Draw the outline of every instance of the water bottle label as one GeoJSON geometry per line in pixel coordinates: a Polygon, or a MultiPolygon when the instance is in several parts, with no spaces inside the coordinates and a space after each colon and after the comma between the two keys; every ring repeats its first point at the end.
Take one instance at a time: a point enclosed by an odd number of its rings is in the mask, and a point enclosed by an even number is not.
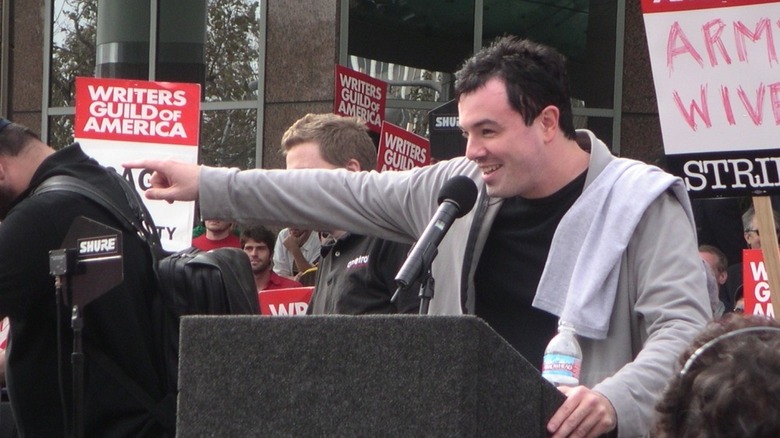
{"type": "Polygon", "coordinates": [[[579,380],[580,372],[581,360],[573,356],[560,354],[544,354],[542,374],[544,377],[553,376],[567,377],[573,379],[579,380]]]}

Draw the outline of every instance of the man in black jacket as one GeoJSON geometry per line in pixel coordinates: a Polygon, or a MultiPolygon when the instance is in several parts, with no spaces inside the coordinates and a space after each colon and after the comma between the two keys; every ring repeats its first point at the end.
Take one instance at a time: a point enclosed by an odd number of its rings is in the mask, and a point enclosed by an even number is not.
{"type": "MultiPolygon", "coordinates": [[[[318,267],[316,284],[307,312],[314,315],[331,314],[374,314],[419,313],[419,283],[415,283],[397,297],[395,302],[391,300],[397,287],[394,278],[410,250],[410,245],[339,230],[327,230],[333,239],[322,247],[323,257],[318,267]]],[[[333,169],[342,168],[356,172],[373,170],[376,166],[376,149],[364,123],[359,119],[331,114],[308,114],[298,120],[284,133],[281,145],[288,169],[333,169]]]]}
{"type": "Polygon", "coordinates": [[[114,216],[92,201],[75,193],[56,191],[30,196],[32,191],[50,176],[71,175],[96,187],[122,208],[130,210],[123,189],[111,172],[86,155],[77,143],[56,151],[23,126],[0,119],[0,297],[0,316],[9,316],[11,331],[7,360],[7,385],[16,423],[21,436],[61,436],[71,434],[73,425],[73,392],[71,361],[73,334],[70,324],[71,309],[56,302],[54,278],[49,274],[49,251],[60,248],[74,220],[80,215],[122,231],[123,281],[84,306],[81,312],[83,317],[84,371],[84,408],[83,424],[85,436],[162,436],[173,433],[175,398],[169,391],[161,358],[162,341],[152,309],[158,296],[151,255],[145,242],[135,234],[125,230],[114,216]],[[122,373],[144,391],[165,414],[156,417],[136,399],[115,376],[122,373]],[[95,352],[108,360],[98,363],[95,352]]]}

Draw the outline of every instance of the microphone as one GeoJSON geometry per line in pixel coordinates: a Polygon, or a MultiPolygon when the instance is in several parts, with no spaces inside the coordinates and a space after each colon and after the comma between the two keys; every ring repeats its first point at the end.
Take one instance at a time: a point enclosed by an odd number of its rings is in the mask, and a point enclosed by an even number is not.
{"type": "Polygon", "coordinates": [[[455,220],[463,216],[473,208],[477,195],[477,188],[475,183],[469,178],[465,176],[456,176],[445,182],[440,191],[438,197],[439,207],[417,242],[413,247],[395,278],[396,282],[400,289],[406,289],[417,280],[430,265],[437,252],[437,247],[455,220]]]}

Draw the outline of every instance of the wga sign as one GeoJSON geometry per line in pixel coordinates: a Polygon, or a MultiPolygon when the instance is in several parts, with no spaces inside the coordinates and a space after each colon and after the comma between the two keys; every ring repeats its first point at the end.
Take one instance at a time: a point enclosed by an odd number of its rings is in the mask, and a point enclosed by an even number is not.
{"type": "Polygon", "coordinates": [[[272,316],[302,316],[306,315],[310,299],[314,288],[309,286],[299,287],[258,291],[258,297],[261,314],[272,316]]]}
{"type": "Polygon", "coordinates": [[[274,316],[282,316],[305,315],[308,308],[308,303],[304,302],[293,302],[291,303],[280,303],[276,305],[270,304],[269,306],[270,314],[274,316]]]}
{"type": "Polygon", "coordinates": [[[769,286],[768,274],[766,268],[763,258],[762,250],[758,249],[743,250],[743,286],[744,310],[746,314],[759,315],[771,317],[775,316],[774,310],[771,300],[771,292],[769,286]]]}

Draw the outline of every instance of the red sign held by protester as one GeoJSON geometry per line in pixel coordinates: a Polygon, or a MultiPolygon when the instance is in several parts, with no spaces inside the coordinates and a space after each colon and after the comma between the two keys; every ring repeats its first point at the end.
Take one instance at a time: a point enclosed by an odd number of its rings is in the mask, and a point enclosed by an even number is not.
{"type": "Polygon", "coordinates": [[[76,81],[76,98],[81,110],[76,112],[75,123],[75,137],[118,141],[151,142],[166,144],[198,145],[200,88],[198,84],[181,84],[78,77],[76,81]]]}
{"type": "MultiPolygon", "coordinates": [[[[122,163],[146,158],[171,159],[196,164],[198,157],[200,114],[200,84],[160,82],[106,78],[76,77],[76,92],[74,137],[86,153],[97,160],[103,165],[117,170],[141,193],[150,188],[149,180],[151,173],[145,170],[122,169],[122,163]]],[[[170,251],[177,251],[190,246],[194,219],[194,202],[169,203],[149,200],[141,195],[154,220],[164,248],[170,251]]]]}
{"type": "Polygon", "coordinates": [[[743,290],[744,310],[745,314],[768,316],[774,318],[774,311],[772,306],[768,276],[763,257],[762,250],[758,249],[747,249],[743,251],[743,290]]]}
{"type": "Polygon", "coordinates": [[[357,117],[364,121],[371,130],[377,133],[381,131],[382,123],[384,119],[387,89],[387,84],[380,80],[340,65],[336,65],[335,74],[335,88],[334,113],[339,115],[357,117]]]}
{"type": "Polygon", "coordinates": [[[405,170],[430,164],[430,148],[429,141],[425,138],[411,132],[405,130],[391,123],[385,121],[382,125],[378,150],[377,171],[392,170],[405,170]]]}
{"type": "Polygon", "coordinates": [[[309,303],[314,287],[309,286],[303,287],[263,290],[258,292],[258,297],[260,309],[262,315],[277,316],[295,316],[306,315],[309,303]]]}

